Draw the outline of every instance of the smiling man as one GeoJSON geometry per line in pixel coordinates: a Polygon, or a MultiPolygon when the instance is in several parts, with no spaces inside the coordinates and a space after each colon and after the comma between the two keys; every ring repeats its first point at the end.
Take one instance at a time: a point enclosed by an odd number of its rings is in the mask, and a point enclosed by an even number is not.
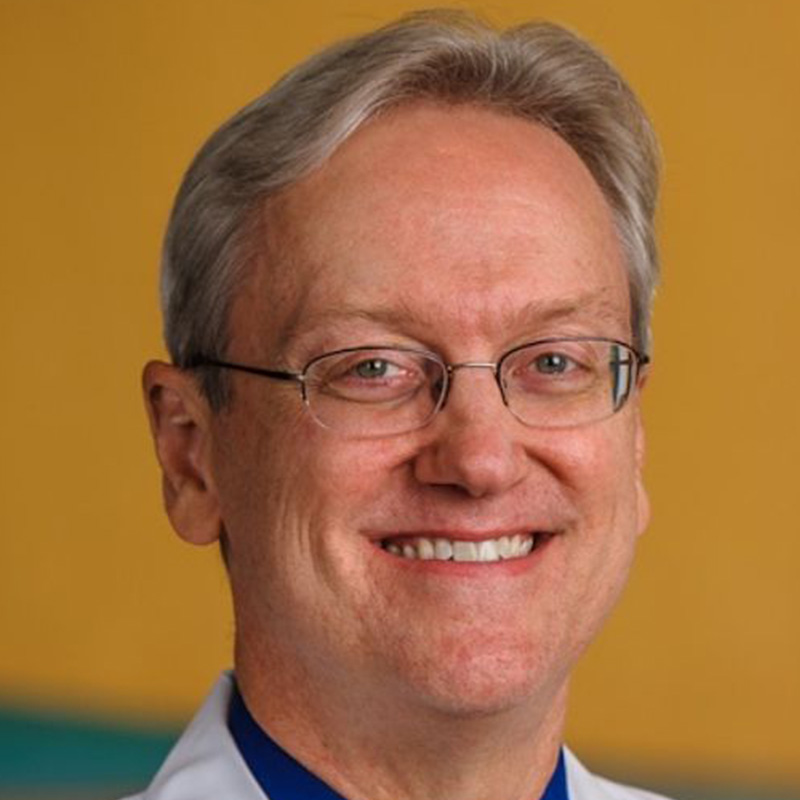
{"type": "Polygon", "coordinates": [[[644,446],[638,399],[647,367],[648,308],[657,270],[652,225],[657,183],[656,147],[645,115],[619,75],[594,49],[559,27],[535,24],[499,33],[462,14],[420,14],[329,50],[301,65],[212,136],[194,161],[177,198],[165,247],[163,286],[167,340],[173,364],[148,364],[143,381],[170,519],[180,536],[196,544],[221,542],[236,608],[235,673],[224,676],[145,794],[147,800],[290,800],[502,800],[640,798],[647,794],[594,777],[561,745],[569,675],[623,588],[649,509],[640,478],[644,446]]]}

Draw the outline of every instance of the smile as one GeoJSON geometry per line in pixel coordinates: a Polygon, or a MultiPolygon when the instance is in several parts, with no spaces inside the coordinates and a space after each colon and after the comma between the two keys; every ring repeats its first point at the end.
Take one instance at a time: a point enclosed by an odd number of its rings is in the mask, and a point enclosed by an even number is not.
{"type": "Polygon", "coordinates": [[[534,533],[525,535],[520,534],[476,541],[469,541],[445,538],[411,537],[401,540],[382,540],[381,548],[395,556],[407,559],[464,562],[493,562],[523,558],[550,539],[553,535],[549,533],[534,533]]]}

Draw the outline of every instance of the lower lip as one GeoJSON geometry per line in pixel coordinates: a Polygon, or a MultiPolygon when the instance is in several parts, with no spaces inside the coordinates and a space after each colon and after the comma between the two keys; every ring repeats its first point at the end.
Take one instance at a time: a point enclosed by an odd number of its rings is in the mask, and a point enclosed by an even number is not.
{"type": "Polygon", "coordinates": [[[527,556],[503,560],[485,562],[467,561],[410,559],[392,554],[385,550],[377,542],[373,546],[379,557],[383,557],[399,568],[435,575],[470,578],[494,578],[502,576],[515,576],[524,574],[535,568],[543,556],[552,546],[558,535],[554,534],[540,543],[527,556]]]}

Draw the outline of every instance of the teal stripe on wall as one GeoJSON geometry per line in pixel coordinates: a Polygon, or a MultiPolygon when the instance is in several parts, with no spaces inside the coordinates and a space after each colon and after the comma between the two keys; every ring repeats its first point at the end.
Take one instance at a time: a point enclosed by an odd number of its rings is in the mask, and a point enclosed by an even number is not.
{"type": "Polygon", "coordinates": [[[73,787],[91,788],[96,787],[142,788],[161,763],[177,736],[178,731],[153,728],[117,726],[111,723],[16,709],[0,708],[0,797],[23,796],[20,790],[57,789],[66,793],[73,787]]]}
{"type": "MultiPolygon", "coordinates": [[[[104,721],[0,707],[0,800],[109,800],[145,787],[162,762],[180,732],[172,729],[123,726],[104,721]]],[[[646,787],[678,800],[800,800],[800,791],[795,787],[746,787],[726,785],[692,785],[676,776],[631,774],[629,770],[610,767],[589,759],[587,764],[599,773],[626,783],[646,787]]]]}

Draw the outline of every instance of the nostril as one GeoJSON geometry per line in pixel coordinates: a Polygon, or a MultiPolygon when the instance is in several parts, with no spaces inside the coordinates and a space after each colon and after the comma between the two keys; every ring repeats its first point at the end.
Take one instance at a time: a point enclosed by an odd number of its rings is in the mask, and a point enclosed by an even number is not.
{"type": "Polygon", "coordinates": [[[425,445],[417,453],[415,459],[415,476],[422,484],[456,487],[474,497],[502,493],[523,479],[526,472],[527,457],[525,449],[517,438],[516,421],[509,414],[509,422],[503,419],[507,412],[498,409],[497,405],[490,408],[487,401],[477,401],[481,408],[477,407],[475,397],[470,404],[459,398],[457,402],[452,402],[449,412],[441,416],[433,428],[425,445]]]}

